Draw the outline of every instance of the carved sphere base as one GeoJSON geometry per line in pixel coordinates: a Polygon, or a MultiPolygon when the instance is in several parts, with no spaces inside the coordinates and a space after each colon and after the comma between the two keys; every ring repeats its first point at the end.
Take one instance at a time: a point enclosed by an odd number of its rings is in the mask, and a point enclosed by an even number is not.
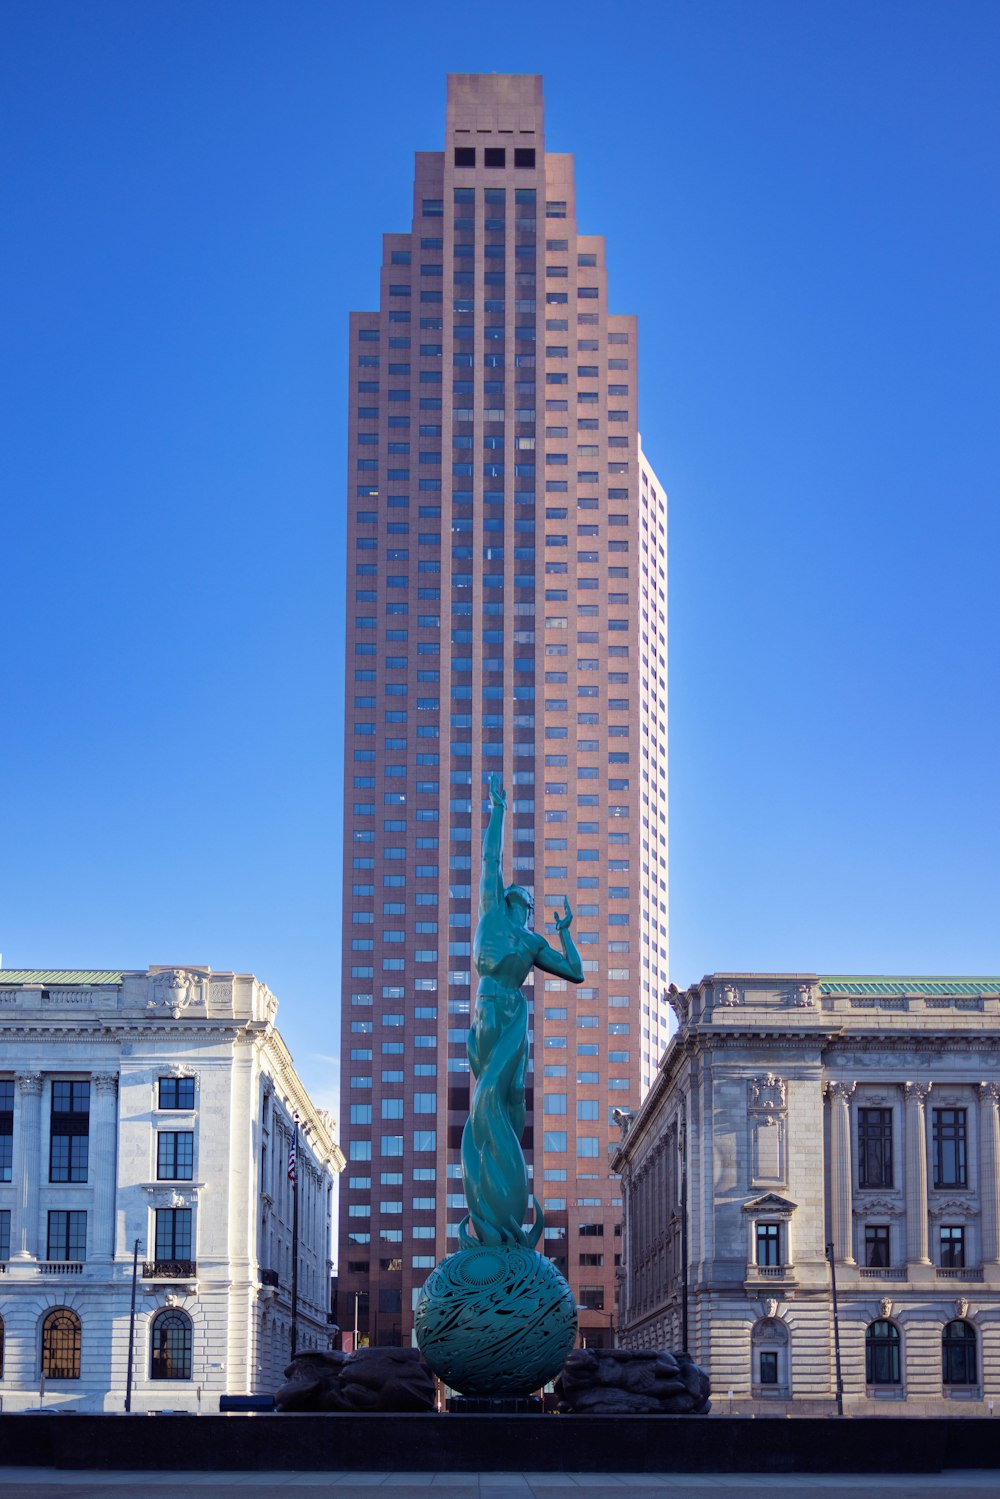
{"type": "Polygon", "coordinates": [[[527,1247],[505,1246],[467,1246],[440,1262],[424,1285],[415,1312],[416,1341],[425,1360],[446,1385],[466,1396],[526,1395],[536,1391],[557,1375],[575,1341],[577,1322],[574,1296],[569,1286],[550,1261],[527,1247]]]}

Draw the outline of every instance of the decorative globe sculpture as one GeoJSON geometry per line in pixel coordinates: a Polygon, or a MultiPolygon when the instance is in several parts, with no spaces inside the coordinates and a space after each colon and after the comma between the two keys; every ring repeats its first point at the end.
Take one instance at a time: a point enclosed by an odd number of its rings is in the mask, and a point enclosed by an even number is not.
{"type": "Polygon", "coordinates": [[[572,1291],[552,1263],[534,1249],[543,1233],[543,1214],[533,1196],[534,1222],[526,1229],[529,1202],[528,1175],[520,1143],[525,1123],[525,1090],[528,1054],[527,1005],[520,987],[533,966],[577,984],[583,980],[582,962],[570,935],[572,913],[567,899],[556,921],[562,952],[526,926],[533,904],[530,893],[518,885],[504,886],[501,868],[506,795],[496,775],[490,778],[491,815],[483,843],[479,914],[472,955],[480,979],[467,1048],[474,1087],[462,1141],[463,1184],[469,1211],[459,1227],[460,1249],[437,1266],[423,1287],[415,1313],[416,1341],[429,1365],[447,1385],[467,1396],[528,1395],[556,1376],[576,1338],[576,1309],[572,1291]]]}
{"type": "Polygon", "coordinates": [[[538,1390],[558,1373],[575,1341],[577,1321],[573,1295],[567,1283],[548,1259],[531,1249],[517,1245],[465,1247],[441,1262],[429,1276],[416,1309],[416,1337],[424,1358],[447,1385],[467,1396],[523,1396],[538,1390]]]}

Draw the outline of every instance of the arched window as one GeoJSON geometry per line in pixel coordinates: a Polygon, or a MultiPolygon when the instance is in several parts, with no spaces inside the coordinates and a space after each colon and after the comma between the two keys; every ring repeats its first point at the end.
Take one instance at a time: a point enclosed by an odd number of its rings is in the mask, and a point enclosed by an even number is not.
{"type": "Polygon", "coordinates": [[[42,1374],[48,1379],[79,1379],[81,1374],[81,1322],[76,1313],[66,1308],[59,1308],[48,1313],[43,1323],[42,1334],[42,1374]]]}
{"type": "Polygon", "coordinates": [[[755,1323],[752,1332],[752,1384],[762,1394],[786,1394],[788,1383],[788,1331],[786,1326],[779,1318],[765,1318],[755,1323]]]}
{"type": "Polygon", "coordinates": [[[972,1385],[977,1383],[977,1359],[976,1336],[974,1327],[964,1320],[953,1320],[945,1326],[942,1341],[942,1382],[947,1385],[972,1385]]]}
{"type": "Polygon", "coordinates": [[[895,1385],[901,1383],[900,1362],[900,1336],[898,1327],[886,1318],[870,1324],[866,1331],[866,1380],[869,1385],[895,1385]]]}
{"type": "Polygon", "coordinates": [[[154,1379],[190,1379],[192,1375],[192,1323],[184,1312],[170,1309],[159,1313],[154,1318],[151,1329],[151,1344],[150,1377],[154,1379]]]}

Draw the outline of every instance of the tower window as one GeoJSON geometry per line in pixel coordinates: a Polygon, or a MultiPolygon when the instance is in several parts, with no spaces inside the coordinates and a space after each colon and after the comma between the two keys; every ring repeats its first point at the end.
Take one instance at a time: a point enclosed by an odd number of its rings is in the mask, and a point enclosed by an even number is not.
{"type": "Polygon", "coordinates": [[[506,149],[502,147],[486,147],[484,150],[484,165],[488,168],[504,168],[506,163],[506,149]]]}
{"type": "Polygon", "coordinates": [[[454,149],[454,163],[455,167],[475,167],[476,152],[474,147],[461,146],[454,149]]]}

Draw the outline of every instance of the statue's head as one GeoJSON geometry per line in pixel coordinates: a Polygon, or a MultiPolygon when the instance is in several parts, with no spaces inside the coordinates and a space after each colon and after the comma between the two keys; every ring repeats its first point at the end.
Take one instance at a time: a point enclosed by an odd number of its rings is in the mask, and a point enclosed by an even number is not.
{"type": "Polygon", "coordinates": [[[533,898],[527,889],[519,885],[513,884],[505,889],[505,898],[508,910],[512,918],[520,925],[526,925],[528,918],[534,907],[533,898]]]}

